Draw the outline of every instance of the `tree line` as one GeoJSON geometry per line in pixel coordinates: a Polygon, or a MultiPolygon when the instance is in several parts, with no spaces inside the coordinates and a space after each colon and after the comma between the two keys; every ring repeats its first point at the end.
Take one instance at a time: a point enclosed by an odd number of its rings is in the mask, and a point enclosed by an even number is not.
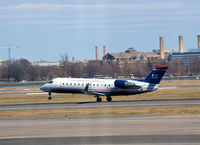
{"type": "Polygon", "coordinates": [[[153,61],[140,61],[132,63],[127,62],[120,64],[115,62],[93,61],[89,61],[88,63],[80,62],[69,62],[67,55],[62,57],[61,65],[56,67],[50,66],[42,66],[32,65],[28,60],[24,59],[3,62],[0,68],[0,79],[8,82],[13,81],[18,82],[23,80],[28,81],[46,81],[56,77],[92,77],[96,75],[100,75],[107,76],[115,78],[122,76],[128,78],[132,73],[136,77],[145,77],[155,66],[160,64],[169,66],[169,70],[167,71],[166,75],[180,76],[187,75],[200,75],[200,58],[194,58],[189,65],[185,65],[181,64],[178,59],[174,62],[165,60],[153,61]]]}

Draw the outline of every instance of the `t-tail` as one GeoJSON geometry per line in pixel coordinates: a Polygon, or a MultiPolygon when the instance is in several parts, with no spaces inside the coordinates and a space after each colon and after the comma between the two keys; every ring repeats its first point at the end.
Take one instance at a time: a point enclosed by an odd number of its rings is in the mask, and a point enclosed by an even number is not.
{"type": "Polygon", "coordinates": [[[157,65],[159,66],[156,66],[150,74],[145,78],[144,82],[147,82],[151,84],[159,84],[165,73],[168,68],[168,66],[161,65],[157,65]]]}

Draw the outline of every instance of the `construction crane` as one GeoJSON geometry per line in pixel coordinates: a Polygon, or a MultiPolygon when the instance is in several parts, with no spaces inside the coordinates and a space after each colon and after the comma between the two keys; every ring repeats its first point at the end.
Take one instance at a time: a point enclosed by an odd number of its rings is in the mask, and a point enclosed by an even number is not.
{"type": "Polygon", "coordinates": [[[3,46],[1,47],[0,45],[0,48],[3,48],[8,49],[8,60],[11,61],[11,49],[16,48],[20,48],[16,46],[12,46],[10,45],[8,46],[3,46]]]}

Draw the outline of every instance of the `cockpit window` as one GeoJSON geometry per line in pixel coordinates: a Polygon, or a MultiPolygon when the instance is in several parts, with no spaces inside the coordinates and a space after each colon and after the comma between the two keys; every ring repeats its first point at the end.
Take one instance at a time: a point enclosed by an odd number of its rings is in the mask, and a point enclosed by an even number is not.
{"type": "Polygon", "coordinates": [[[53,83],[53,81],[49,81],[48,83],[53,83]]]}

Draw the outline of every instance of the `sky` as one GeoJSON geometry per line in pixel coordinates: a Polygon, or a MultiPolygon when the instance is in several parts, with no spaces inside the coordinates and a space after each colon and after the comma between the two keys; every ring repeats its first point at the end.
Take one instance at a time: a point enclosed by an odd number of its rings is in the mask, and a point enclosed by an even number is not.
{"type": "MultiPolygon", "coordinates": [[[[164,36],[164,45],[165,49],[173,49],[178,52],[178,36],[182,34],[184,49],[186,51],[191,48],[197,48],[197,35],[200,35],[200,0],[7,0],[5,1],[0,1],[0,47],[17,46],[18,48],[11,49],[11,59],[17,59],[24,58],[33,61],[43,60],[50,61],[58,61],[65,52],[68,55],[70,59],[81,60],[87,59],[88,60],[95,59],[95,46],[99,46],[99,57],[102,57],[103,53],[103,46],[107,46],[107,52],[112,53],[122,52],[131,47],[144,52],[150,52],[154,49],[159,49],[159,37],[164,36]]],[[[8,59],[8,49],[4,48],[0,48],[0,59],[8,59]]]]}

